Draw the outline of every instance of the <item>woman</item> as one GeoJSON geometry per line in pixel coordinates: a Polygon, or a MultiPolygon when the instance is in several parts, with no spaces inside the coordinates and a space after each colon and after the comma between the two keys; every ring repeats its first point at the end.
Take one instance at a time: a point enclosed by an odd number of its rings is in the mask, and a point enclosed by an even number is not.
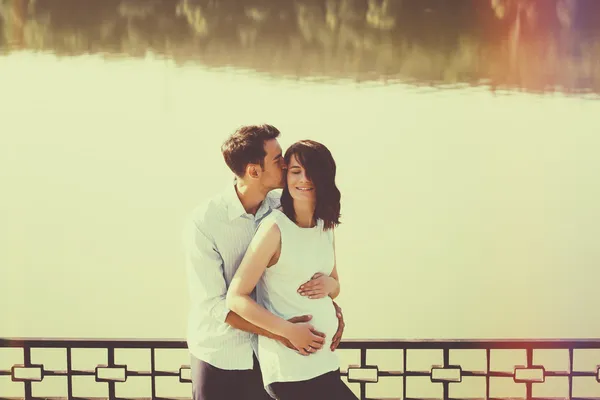
{"type": "Polygon", "coordinates": [[[284,157],[287,167],[287,181],[281,197],[282,210],[275,210],[263,220],[236,273],[228,290],[227,303],[230,309],[254,324],[288,339],[299,351],[297,352],[274,340],[260,336],[258,352],[265,387],[280,400],[311,399],[357,399],[341,379],[339,373],[339,359],[329,346],[338,326],[338,321],[332,299],[340,293],[335,260],[334,227],[339,224],[340,210],[340,193],[335,183],[336,165],[328,149],[320,143],[305,140],[293,144],[286,152],[284,157]],[[316,276],[320,276],[320,289],[317,295],[306,296],[297,288],[316,276]],[[311,334],[312,329],[324,332],[326,343],[316,352],[313,346],[317,337],[311,334]],[[304,314],[312,315],[311,324],[292,324],[287,319],[304,314]],[[263,308],[249,296],[257,285],[263,308]]]}

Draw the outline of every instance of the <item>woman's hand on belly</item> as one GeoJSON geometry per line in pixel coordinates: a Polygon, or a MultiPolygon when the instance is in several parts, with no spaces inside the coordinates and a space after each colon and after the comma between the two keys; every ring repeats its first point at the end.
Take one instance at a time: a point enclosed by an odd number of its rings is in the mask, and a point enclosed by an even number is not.
{"type": "Polygon", "coordinates": [[[308,297],[310,299],[320,299],[328,296],[336,290],[339,285],[338,281],[332,277],[321,273],[317,273],[308,281],[303,284],[298,288],[298,292],[300,295],[308,297]]]}

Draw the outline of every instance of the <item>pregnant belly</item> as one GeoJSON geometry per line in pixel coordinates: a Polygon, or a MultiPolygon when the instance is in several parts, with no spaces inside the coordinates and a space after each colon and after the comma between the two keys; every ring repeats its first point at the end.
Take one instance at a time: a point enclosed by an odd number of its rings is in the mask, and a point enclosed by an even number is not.
{"type": "Polygon", "coordinates": [[[338,326],[338,320],[335,309],[331,300],[327,298],[326,299],[312,300],[310,301],[316,302],[298,315],[307,314],[312,315],[310,322],[316,330],[326,335],[326,343],[330,344],[335,333],[336,333],[338,326]]]}

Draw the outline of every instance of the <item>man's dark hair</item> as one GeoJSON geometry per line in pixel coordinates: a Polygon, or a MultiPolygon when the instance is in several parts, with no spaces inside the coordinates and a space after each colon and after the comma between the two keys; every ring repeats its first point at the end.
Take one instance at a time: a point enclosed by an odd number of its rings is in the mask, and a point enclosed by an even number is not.
{"type": "Polygon", "coordinates": [[[244,177],[248,164],[258,164],[264,169],[264,158],[266,154],[264,147],[266,141],[277,138],[280,134],[280,131],[272,125],[265,124],[261,125],[253,125],[243,126],[236,130],[222,145],[221,150],[225,161],[227,165],[236,176],[244,177]]]}
{"type": "MultiPolygon", "coordinates": [[[[284,158],[286,165],[290,165],[291,157],[295,156],[299,163],[304,167],[306,175],[312,182],[316,190],[316,202],[314,216],[315,220],[321,219],[324,223],[324,230],[331,229],[340,224],[340,206],[341,194],[335,183],[336,169],[336,164],[329,150],[323,144],[310,140],[303,140],[295,143],[287,149],[284,158]]],[[[286,182],[281,197],[282,210],[292,221],[296,221],[296,217],[292,199],[286,182]]]]}

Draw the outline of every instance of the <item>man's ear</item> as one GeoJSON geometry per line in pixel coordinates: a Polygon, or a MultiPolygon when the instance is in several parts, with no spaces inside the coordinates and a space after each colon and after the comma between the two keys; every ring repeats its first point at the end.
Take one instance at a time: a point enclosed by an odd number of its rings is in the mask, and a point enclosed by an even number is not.
{"type": "Polygon", "coordinates": [[[255,164],[248,164],[247,169],[247,175],[251,178],[259,178],[262,171],[259,165],[255,164]]]}

